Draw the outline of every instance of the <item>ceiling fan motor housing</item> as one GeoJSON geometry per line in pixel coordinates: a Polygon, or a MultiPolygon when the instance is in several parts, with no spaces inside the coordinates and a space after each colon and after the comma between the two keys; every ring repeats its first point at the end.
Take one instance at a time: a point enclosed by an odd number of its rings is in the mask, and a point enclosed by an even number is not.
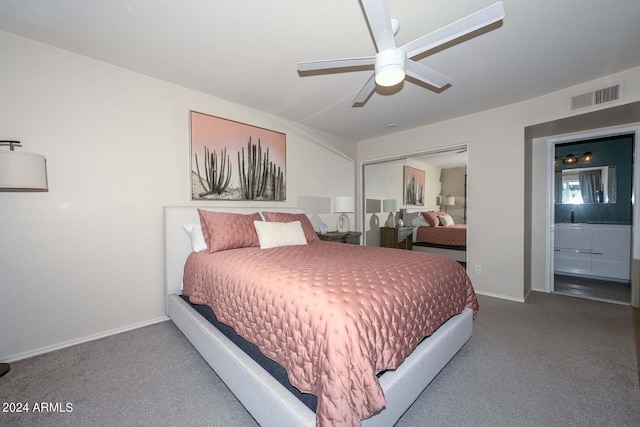
{"type": "Polygon", "coordinates": [[[381,50],[375,57],[375,80],[378,85],[387,87],[396,85],[404,80],[405,76],[405,67],[406,55],[405,51],[400,48],[381,50]]]}

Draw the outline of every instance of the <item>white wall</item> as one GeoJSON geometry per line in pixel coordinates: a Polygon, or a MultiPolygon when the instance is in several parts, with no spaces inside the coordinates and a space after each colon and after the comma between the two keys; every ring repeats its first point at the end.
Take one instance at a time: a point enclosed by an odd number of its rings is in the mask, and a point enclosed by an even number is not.
{"type": "Polygon", "coordinates": [[[358,161],[363,162],[460,144],[468,143],[468,222],[468,271],[476,290],[481,293],[520,301],[524,301],[524,153],[525,127],[567,117],[567,98],[572,95],[624,81],[624,100],[613,105],[640,100],[640,67],[630,70],[522,102],[365,141],[358,142],[358,161]],[[475,274],[475,265],[482,265],[482,274],[475,274]],[[508,203],[502,202],[503,196],[508,196],[508,203]]]}
{"type": "MultiPolygon", "coordinates": [[[[44,154],[48,161],[49,193],[0,193],[0,360],[11,360],[164,318],[162,231],[162,207],[166,205],[203,205],[189,200],[189,109],[287,133],[287,201],[277,206],[296,206],[297,196],[320,196],[353,195],[355,191],[355,148],[349,141],[297,126],[273,116],[0,31],[0,50],[3,54],[3,65],[0,69],[0,117],[1,139],[21,139],[24,151],[44,154]]],[[[245,202],[259,210],[264,204],[245,202]]]]}

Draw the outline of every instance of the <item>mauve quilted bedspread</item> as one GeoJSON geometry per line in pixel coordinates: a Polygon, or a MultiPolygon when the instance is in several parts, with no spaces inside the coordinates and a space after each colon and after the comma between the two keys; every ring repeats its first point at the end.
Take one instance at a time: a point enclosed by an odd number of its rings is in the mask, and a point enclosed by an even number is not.
{"type": "Polygon", "coordinates": [[[457,224],[449,226],[442,226],[430,227],[422,226],[418,227],[416,241],[434,244],[454,246],[466,246],[467,242],[467,228],[465,224],[457,224]]]}
{"type": "Polygon", "coordinates": [[[375,414],[385,406],[385,398],[376,376],[379,371],[396,368],[423,338],[431,334],[450,317],[469,307],[477,313],[478,306],[475,294],[466,272],[458,263],[442,256],[402,250],[317,241],[303,246],[290,246],[262,250],[258,248],[233,249],[211,254],[204,252],[190,254],[185,267],[183,293],[189,296],[193,303],[211,305],[220,321],[233,327],[237,333],[258,346],[262,352],[286,368],[291,383],[302,391],[314,393],[318,398],[316,417],[318,426],[358,426],[363,419],[375,414]]]}

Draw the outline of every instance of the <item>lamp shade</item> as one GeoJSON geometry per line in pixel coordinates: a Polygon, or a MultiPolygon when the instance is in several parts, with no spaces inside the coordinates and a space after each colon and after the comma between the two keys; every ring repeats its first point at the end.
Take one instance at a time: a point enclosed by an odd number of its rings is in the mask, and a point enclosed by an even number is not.
{"type": "Polygon", "coordinates": [[[47,175],[46,170],[46,160],[44,156],[31,153],[12,151],[0,151],[0,191],[48,191],[47,175]]]}
{"type": "Polygon", "coordinates": [[[398,204],[396,199],[387,199],[383,201],[383,212],[396,212],[398,209],[398,204]]]}
{"type": "Polygon", "coordinates": [[[453,196],[447,196],[446,199],[446,205],[451,206],[455,205],[455,197],[453,196]]]}
{"type": "Polygon", "coordinates": [[[334,202],[334,211],[341,213],[350,213],[355,211],[354,197],[350,196],[336,196],[334,202]]]}
{"type": "Polygon", "coordinates": [[[365,212],[368,213],[377,213],[382,212],[382,200],[378,199],[366,199],[365,208],[365,212]]]}

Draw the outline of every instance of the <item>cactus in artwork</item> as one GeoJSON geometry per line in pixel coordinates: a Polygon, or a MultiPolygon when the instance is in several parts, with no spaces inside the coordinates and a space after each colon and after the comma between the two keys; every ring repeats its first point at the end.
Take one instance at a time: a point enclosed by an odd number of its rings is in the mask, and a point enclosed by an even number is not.
{"type": "Polygon", "coordinates": [[[405,196],[406,204],[417,205],[424,205],[424,185],[417,182],[415,174],[411,174],[406,185],[405,192],[405,196]]]}
{"type": "Polygon", "coordinates": [[[252,144],[250,136],[247,146],[247,155],[245,163],[245,152],[243,146],[242,152],[238,152],[238,168],[241,193],[244,199],[253,200],[264,197],[267,188],[269,169],[269,148],[267,147],[266,151],[263,155],[261,144],[259,139],[257,145],[252,144]]]}
{"type": "Polygon", "coordinates": [[[240,191],[244,200],[254,200],[258,199],[267,200],[285,200],[286,193],[284,179],[284,172],[281,168],[269,160],[269,147],[263,152],[260,140],[258,140],[258,144],[253,144],[250,136],[247,146],[246,160],[244,147],[238,153],[238,170],[240,185],[240,191]]]}
{"type": "Polygon", "coordinates": [[[405,199],[407,204],[409,204],[414,205],[415,203],[416,198],[415,189],[415,175],[411,174],[409,178],[407,184],[406,182],[405,195],[405,199]]]}
{"type": "Polygon", "coordinates": [[[226,147],[221,150],[220,161],[220,165],[218,169],[218,157],[215,149],[211,154],[205,145],[204,152],[205,157],[204,164],[204,181],[200,173],[198,158],[196,152],[195,156],[197,177],[205,191],[201,196],[217,194],[222,194],[228,187],[232,173],[232,166],[229,157],[226,153],[226,147]]]}
{"type": "Polygon", "coordinates": [[[285,200],[285,193],[284,174],[278,165],[277,170],[275,165],[271,164],[270,167],[270,174],[269,172],[271,186],[272,198],[273,200],[280,201],[285,200]]]}

